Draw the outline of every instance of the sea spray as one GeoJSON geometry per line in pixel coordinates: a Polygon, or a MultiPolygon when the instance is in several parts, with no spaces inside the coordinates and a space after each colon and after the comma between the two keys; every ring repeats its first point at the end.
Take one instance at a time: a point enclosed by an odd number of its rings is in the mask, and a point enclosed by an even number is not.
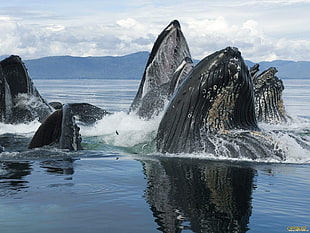
{"type": "MultiPolygon", "coordinates": [[[[309,135],[304,135],[304,132],[309,132],[309,121],[297,119],[289,124],[275,125],[261,124],[262,132],[275,142],[273,150],[282,152],[286,155],[284,161],[277,159],[273,156],[262,157],[257,159],[248,159],[240,154],[238,158],[231,156],[232,151],[238,151],[238,145],[234,144],[229,138],[221,138],[216,140],[216,137],[212,137],[214,145],[217,149],[214,154],[204,152],[191,154],[183,153],[174,155],[170,154],[166,154],[161,156],[192,157],[204,159],[230,160],[279,163],[306,163],[310,162],[309,157],[310,149],[310,142],[309,135]]],[[[81,126],[81,134],[84,139],[95,137],[98,144],[104,144],[105,147],[123,147],[127,152],[131,152],[141,154],[157,154],[154,143],[161,116],[147,121],[140,118],[135,114],[128,114],[125,112],[120,112],[107,116],[92,126],[81,126]]],[[[252,150],[259,152],[259,148],[252,144],[252,150]]],[[[259,137],[254,135],[251,137],[259,137]]],[[[244,146],[247,147],[246,142],[244,146]]]]}
{"type": "Polygon", "coordinates": [[[128,114],[124,112],[119,112],[105,117],[101,120],[97,122],[92,126],[82,126],[80,131],[83,137],[99,136],[103,143],[109,144],[114,146],[127,147],[133,147],[137,145],[142,145],[149,144],[155,138],[157,129],[161,118],[161,116],[155,118],[151,120],[144,120],[135,114],[128,114]]]}
{"type": "Polygon", "coordinates": [[[10,124],[0,123],[0,135],[5,134],[17,134],[24,135],[30,137],[32,137],[34,133],[39,127],[41,123],[37,120],[26,123],[14,124],[10,124]]]}
{"type": "MultiPolygon", "coordinates": [[[[123,152],[130,153],[158,155],[154,143],[161,116],[155,118],[147,121],[140,118],[135,114],[128,114],[125,112],[119,112],[105,117],[91,126],[80,125],[82,138],[84,143],[89,145],[85,146],[85,150],[91,149],[93,144],[98,144],[93,149],[98,150],[108,147],[112,150],[118,151],[119,146],[123,152]]],[[[219,150],[214,154],[205,152],[190,154],[185,153],[177,154],[166,154],[161,156],[198,158],[202,159],[263,162],[264,163],[310,163],[310,120],[303,118],[294,118],[288,125],[287,123],[274,125],[266,124],[260,124],[260,127],[265,134],[269,135],[271,139],[277,142],[275,146],[278,149],[284,151],[286,157],[284,161],[280,161],[273,158],[263,158],[252,160],[241,157],[237,158],[230,158],[232,144],[237,151],[237,148],[229,141],[224,138],[213,141],[219,150]]],[[[45,150],[39,151],[32,151],[18,152],[26,149],[27,145],[25,142],[29,140],[40,125],[39,121],[36,120],[28,123],[16,124],[8,124],[0,123],[0,133],[2,142],[15,140],[14,149],[4,145],[5,152],[1,153],[3,158],[13,158],[18,159],[31,157],[36,158],[41,156],[45,157],[54,156],[61,151],[46,148],[45,150]]]]}

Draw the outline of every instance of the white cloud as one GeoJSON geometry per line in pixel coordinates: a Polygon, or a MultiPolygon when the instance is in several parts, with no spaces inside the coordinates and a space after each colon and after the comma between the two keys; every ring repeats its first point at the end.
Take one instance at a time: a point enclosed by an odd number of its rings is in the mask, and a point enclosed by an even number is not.
{"type": "Polygon", "coordinates": [[[276,59],[310,60],[309,51],[309,40],[310,34],[308,27],[310,20],[308,16],[310,0],[254,0],[250,1],[228,0],[221,0],[202,4],[199,0],[187,1],[182,0],[165,2],[157,1],[138,1],[128,0],[121,3],[108,3],[108,1],[99,1],[92,5],[87,4],[77,1],[73,11],[53,4],[52,11],[46,6],[41,13],[35,6],[26,8],[20,7],[15,11],[0,7],[0,54],[19,54],[23,59],[55,55],[95,56],[114,55],[121,55],[144,50],[150,51],[156,38],[163,28],[173,19],[179,19],[185,36],[191,49],[192,57],[200,59],[217,50],[230,46],[238,47],[242,52],[244,58],[256,61],[276,59]]]}
{"type": "Polygon", "coordinates": [[[61,31],[65,29],[66,28],[62,25],[58,25],[51,24],[45,28],[47,29],[54,32],[61,31]]]}
{"type": "Polygon", "coordinates": [[[183,29],[187,32],[186,35],[187,39],[193,54],[201,58],[216,50],[218,50],[230,46],[238,47],[248,59],[256,58],[255,57],[256,50],[260,48],[264,42],[264,36],[259,27],[259,25],[256,21],[252,20],[248,20],[241,24],[230,23],[223,17],[218,17],[218,18],[207,20],[191,20],[188,24],[187,28],[183,29]]]}
{"type": "Polygon", "coordinates": [[[127,19],[118,20],[117,23],[120,27],[128,29],[132,28],[137,25],[137,21],[131,18],[127,18],[127,19]]]}
{"type": "Polygon", "coordinates": [[[289,5],[301,3],[310,3],[310,1],[308,0],[254,0],[250,1],[246,1],[248,2],[243,1],[243,4],[250,5],[254,5],[252,4],[258,5],[256,4],[264,5],[269,4],[267,5],[273,4],[280,5],[278,4],[285,5],[289,5]]]}

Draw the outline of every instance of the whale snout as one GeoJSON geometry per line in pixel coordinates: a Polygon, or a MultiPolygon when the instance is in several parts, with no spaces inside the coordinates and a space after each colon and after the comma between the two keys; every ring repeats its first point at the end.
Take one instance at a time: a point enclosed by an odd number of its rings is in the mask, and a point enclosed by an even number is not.
{"type": "Polygon", "coordinates": [[[224,53],[227,55],[237,58],[241,58],[241,53],[238,48],[234,47],[229,47],[231,46],[225,48],[227,49],[224,49],[224,53]]]}
{"type": "Polygon", "coordinates": [[[233,58],[231,59],[229,60],[231,61],[229,61],[227,66],[229,74],[232,76],[233,76],[239,72],[240,72],[241,68],[241,63],[239,59],[233,58]]]}

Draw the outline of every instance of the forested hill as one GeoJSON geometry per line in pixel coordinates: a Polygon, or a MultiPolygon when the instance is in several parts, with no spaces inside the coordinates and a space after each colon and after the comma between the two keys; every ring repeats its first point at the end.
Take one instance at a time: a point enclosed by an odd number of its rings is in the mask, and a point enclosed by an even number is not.
{"type": "MultiPolygon", "coordinates": [[[[123,56],[114,56],[92,57],[82,57],[62,56],[46,57],[38,59],[28,60],[24,60],[26,66],[32,79],[51,79],[74,78],[85,78],[108,79],[129,79],[133,78],[137,79],[141,79],[149,54],[148,52],[138,52],[123,56]]],[[[301,61],[297,62],[276,60],[271,62],[259,62],[260,66],[260,72],[272,66],[277,68],[278,70],[277,76],[281,78],[310,78],[310,61],[301,61]]],[[[250,61],[246,61],[249,67],[256,64],[250,61]]],[[[199,61],[195,61],[196,64],[199,61]]]]}

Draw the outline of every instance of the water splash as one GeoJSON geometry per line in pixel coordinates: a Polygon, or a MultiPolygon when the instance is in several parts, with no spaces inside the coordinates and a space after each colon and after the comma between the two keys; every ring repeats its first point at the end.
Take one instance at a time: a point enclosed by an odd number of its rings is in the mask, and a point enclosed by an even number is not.
{"type": "MultiPolygon", "coordinates": [[[[238,145],[234,144],[229,138],[215,138],[212,142],[216,149],[214,153],[210,153],[204,152],[187,154],[183,153],[179,154],[169,154],[161,155],[156,151],[155,138],[162,115],[147,121],[140,118],[135,114],[128,114],[125,112],[119,112],[107,116],[101,120],[90,126],[80,125],[82,138],[84,143],[89,145],[84,148],[87,150],[114,151],[119,151],[130,154],[158,156],[181,157],[196,158],[214,160],[247,161],[269,163],[310,163],[310,120],[302,118],[294,118],[290,123],[274,125],[266,124],[260,124],[263,133],[269,136],[272,141],[276,142],[274,145],[276,149],[284,152],[285,156],[284,162],[272,156],[253,159],[248,158],[239,153],[238,157],[231,155],[232,150],[238,151],[238,145]]],[[[37,158],[50,156],[54,157],[61,156],[77,156],[73,155],[68,152],[51,148],[47,148],[40,150],[26,150],[28,144],[22,144],[23,148],[19,147],[12,150],[2,152],[0,159],[4,159],[11,158],[15,159],[30,158],[37,158]]],[[[18,135],[23,136],[20,140],[23,142],[29,140],[40,125],[40,123],[36,120],[31,122],[22,124],[8,124],[0,123],[0,135],[2,138],[6,135],[14,135],[11,140],[17,140],[18,135]]],[[[83,156],[87,156],[87,152],[82,152],[78,155],[83,156]]],[[[255,144],[253,148],[255,151],[255,144]]]]}
{"type": "Polygon", "coordinates": [[[92,126],[81,127],[81,131],[82,136],[100,136],[102,143],[111,144],[109,145],[124,147],[134,147],[138,145],[143,145],[148,144],[154,139],[161,117],[161,115],[151,120],[146,121],[140,118],[135,114],[128,114],[124,112],[119,112],[112,115],[107,116],[92,126]]]}
{"type": "MultiPolygon", "coordinates": [[[[238,139],[238,135],[244,136],[244,132],[234,132],[232,136],[237,139],[233,140],[229,137],[213,137],[209,139],[215,148],[214,153],[207,153],[207,152],[184,154],[186,153],[176,154],[167,154],[159,156],[180,157],[187,157],[204,159],[208,159],[240,161],[246,161],[270,163],[310,163],[310,137],[304,132],[310,132],[310,125],[308,120],[299,119],[289,124],[277,125],[272,125],[266,124],[261,126],[263,132],[258,134],[251,134],[251,140],[238,139]],[[263,154],[251,159],[243,154],[240,147],[247,148],[252,153],[259,153],[263,152],[263,154]],[[285,158],[283,161],[273,153],[283,153],[285,158]],[[250,146],[248,144],[254,140],[254,144],[250,146]]],[[[113,147],[112,150],[118,147],[123,148],[125,152],[133,153],[155,155],[159,155],[156,151],[155,140],[157,129],[161,119],[161,116],[151,120],[146,121],[133,114],[128,114],[124,112],[119,112],[98,121],[95,125],[81,128],[82,137],[95,137],[98,144],[105,144],[105,147],[113,147]]]]}
{"type": "Polygon", "coordinates": [[[32,95],[30,94],[23,93],[19,93],[14,99],[14,108],[16,112],[16,121],[23,122],[27,122],[35,120],[33,119],[38,119],[42,121],[48,116],[50,115],[50,114],[53,110],[41,97],[32,95]]]}
{"type": "Polygon", "coordinates": [[[306,119],[302,119],[298,118],[289,124],[280,124],[274,125],[266,124],[260,125],[262,132],[255,134],[255,133],[240,131],[231,132],[225,136],[219,137],[221,136],[208,137],[208,142],[206,145],[210,146],[210,142],[214,147],[213,152],[206,153],[206,152],[172,154],[168,154],[164,156],[195,158],[213,160],[224,160],[242,162],[246,161],[250,162],[267,163],[283,163],[306,164],[310,164],[310,121],[306,119]],[[275,156],[278,152],[284,155],[283,159],[281,159],[277,156],[275,156]],[[249,152],[258,157],[252,158],[247,153],[249,152]]]}
{"type": "Polygon", "coordinates": [[[27,123],[14,124],[10,124],[0,123],[0,135],[5,134],[17,134],[24,135],[29,137],[33,136],[34,132],[37,130],[41,123],[37,120],[34,120],[34,121],[27,123]]]}

